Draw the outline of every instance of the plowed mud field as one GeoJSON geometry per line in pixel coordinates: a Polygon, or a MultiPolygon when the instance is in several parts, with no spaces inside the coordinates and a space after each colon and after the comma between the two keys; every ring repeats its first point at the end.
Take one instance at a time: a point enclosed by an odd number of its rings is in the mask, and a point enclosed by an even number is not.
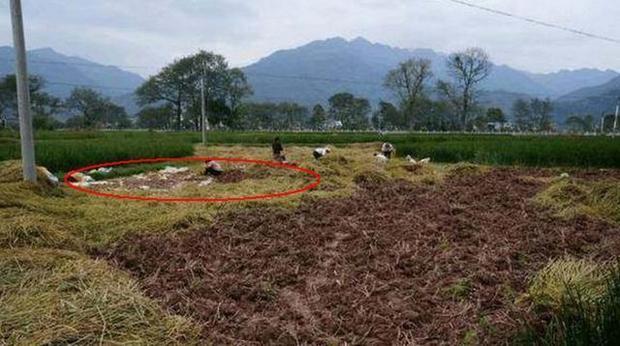
{"type": "MultiPolygon", "coordinates": [[[[620,228],[585,216],[570,220],[559,219],[534,204],[531,199],[547,185],[550,172],[501,168],[478,174],[451,175],[438,185],[415,186],[403,181],[374,182],[370,179],[359,179],[359,188],[351,197],[330,199],[309,199],[298,208],[289,210],[267,207],[247,209],[221,215],[211,224],[192,228],[170,235],[140,235],[125,239],[100,256],[135,275],[146,293],[174,312],[191,316],[202,324],[204,339],[217,344],[352,344],[375,345],[398,344],[460,344],[469,332],[477,334],[477,344],[506,344],[519,328],[518,321],[528,308],[514,303],[526,287],[528,277],[554,258],[568,254],[606,259],[620,254],[620,228]]],[[[591,180],[610,175],[593,173],[583,175],[591,180]]]]}

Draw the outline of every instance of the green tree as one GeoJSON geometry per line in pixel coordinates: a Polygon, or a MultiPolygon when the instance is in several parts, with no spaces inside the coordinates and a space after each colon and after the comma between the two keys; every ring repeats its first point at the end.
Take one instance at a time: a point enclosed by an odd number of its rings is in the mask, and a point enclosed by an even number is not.
{"type": "Polygon", "coordinates": [[[368,116],[371,110],[370,104],[368,100],[363,98],[356,98],[352,94],[344,92],[333,95],[328,101],[330,106],[329,109],[329,115],[331,119],[341,121],[343,125],[343,129],[350,130],[360,130],[368,128],[368,116]]]}
{"type": "Polygon", "coordinates": [[[65,102],[67,109],[71,111],[77,116],[82,117],[82,121],[76,121],[73,123],[82,125],[87,128],[125,128],[131,125],[129,118],[124,108],[115,104],[108,98],[103,96],[98,92],[88,88],[75,88],[65,102]]]}
{"type": "Polygon", "coordinates": [[[225,93],[231,113],[235,115],[239,113],[239,108],[243,100],[247,97],[253,94],[253,90],[248,81],[246,76],[240,68],[234,68],[227,71],[226,75],[225,84],[226,89],[225,93]]]}
{"type": "Polygon", "coordinates": [[[530,103],[530,108],[532,112],[532,120],[534,129],[540,131],[549,131],[553,129],[553,119],[552,117],[553,107],[552,103],[550,99],[541,100],[537,98],[533,98],[530,103]]]}
{"type": "Polygon", "coordinates": [[[325,110],[322,105],[318,104],[313,107],[312,115],[310,121],[311,128],[315,130],[319,130],[323,129],[327,118],[325,110]]]}
{"type": "Polygon", "coordinates": [[[137,115],[137,127],[142,128],[153,129],[170,130],[174,128],[173,119],[171,116],[174,112],[172,105],[166,104],[158,107],[149,106],[142,109],[137,115]]]}
{"type": "Polygon", "coordinates": [[[491,74],[492,65],[486,52],[479,48],[470,48],[460,52],[454,53],[449,56],[447,64],[448,73],[452,78],[452,82],[439,81],[437,86],[438,90],[445,98],[451,102],[457,113],[458,120],[461,128],[466,130],[469,125],[469,122],[476,105],[477,99],[477,89],[479,84],[491,74]]]}
{"type": "Polygon", "coordinates": [[[501,108],[492,108],[494,107],[487,109],[486,118],[487,121],[490,122],[502,123],[502,124],[506,122],[506,118],[504,113],[501,108]]]}
{"type": "Polygon", "coordinates": [[[407,124],[407,121],[401,112],[391,103],[383,101],[380,101],[378,109],[373,115],[372,122],[375,129],[389,129],[393,130],[406,128],[407,124]]]}
{"type": "Polygon", "coordinates": [[[136,91],[137,100],[140,106],[145,106],[154,103],[161,102],[165,102],[171,105],[175,111],[176,126],[177,130],[181,130],[182,126],[182,117],[184,109],[188,108],[191,103],[190,91],[195,83],[191,78],[193,72],[192,69],[193,65],[191,59],[187,58],[182,58],[165,67],[156,75],[152,76],[139,87],[136,91]]]}
{"type": "Polygon", "coordinates": [[[427,59],[412,58],[404,62],[400,63],[398,67],[388,72],[384,82],[384,86],[393,92],[395,96],[399,99],[401,111],[405,118],[405,124],[400,124],[413,128],[416,120],[425,111],[421,104],[426,97],[424,88],[427,82],[432,76],[431,65],[431,61],[427,59]]]}
{"type": "Polygon", "coordinates": [[[527,101],[522,99],[518,99],[513,103],[512,110],[514,120],[516,126],[519,131],[531,131],[533,127],[534,123],[532,115],[532,111],[530,105],[527,101]]]}
{"type": "Polygon", "coordinates": [[[209,123],[221,124],[234,128],[242,127],[241,103],[244,98],[252,94],[252,90],[243,72],[236,68],[230,69],[224,57],[210,52],[201,51],[196,54],[178,59],[164,68],[156,75],[151,77],[141,86],[137,89],[136,94],[140,105],[144,106],[161,102],[167,103],[173,108],[176,127],[180,131],[183,127],[201,130],[201,112],[202,104],[201,90],[204,82],[207,116],[209,123]]]}
{"type": "Polygon", "coordinates": [[[593,132],[595,127],[594,123],[594,119],[592,115],[580,116],[576,115],[572,115],[566,119],[565,124],[570,131],[575,132],[593,132]]]}
{"type": "MultiPolygon", "coordinates": [[[[46,129],[53,129],[59,127],[60,123],[54,119],[54,115],[58,114],[61,110],[62,106],[61,100],[42,91],[45,83],[42,77],[34,75],[29,77],[29,87],[30,91],[33,120],[33,126],[37,129],[41,128],[46,129]]],[[[0,126],[12,119],[17,119],[18,113],[16,85],[16,76],[11,74],[6,76],[0,80],[0,126]]]]}
{"type": "Polygon", "coordinates": [[[277,104],[273,103],[246,103],[242,105],[241,115],[242,129],[256,129],[263,130],[267,129],[274,130],[282,130],[303,129],[310,121],[310,115],[307,108],[298,104],[285,102],[277,104]]]}

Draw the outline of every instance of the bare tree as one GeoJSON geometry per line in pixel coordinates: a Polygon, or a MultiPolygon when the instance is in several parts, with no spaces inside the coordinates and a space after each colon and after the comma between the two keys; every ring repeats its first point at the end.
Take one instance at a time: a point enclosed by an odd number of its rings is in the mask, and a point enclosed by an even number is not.
{"type": "Polygon", "coordinates": [[[399,64],[399,66],[388,73],[384,82],[384,86],[389,89],[399,98],[401,105],[401,111],[405,114],[409,126],[411,126],[414,120],[418,102],[420,98],[424,96],[424,90],[425,84],[433,75],[431,68],[431,61],[427,59],[412,58],[399,64]]]}
{"type": "Polygon", "coordinates": [[[478,84],[488,77],[491,73],[492,65],[486,52],[479,48],[469,48],[464,51],[453,54],[449,56],[447,64],[449,74],[453,79],[452,85],[448,85],[444,82],[439,84],[439,89],[457,108],[460,124],[463,129],[467,126],[468,117],[475,105],[477,88],[478,84]]]}

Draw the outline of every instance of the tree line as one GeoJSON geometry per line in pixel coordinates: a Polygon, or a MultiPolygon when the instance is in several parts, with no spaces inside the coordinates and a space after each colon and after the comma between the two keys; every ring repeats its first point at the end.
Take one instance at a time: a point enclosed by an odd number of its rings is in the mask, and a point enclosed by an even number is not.
{"type": "Polygon", "coordinates": [[[268,129],[272,130],[291,129],[341,129],[345,130],[390,129],[468,130],[473,128],[475,119],[482,109],[477,105],[478,86],[490,73],[492,66],[486,53],[477,47],[450,55],[448,62],[451,80],[439,80],[434,88],[428,86],[433,75],[431,61],[414,58],[402,63],[385,77],[384,86],[393,92],[398,105],[382,100],[374,114],[370,101],[347,92],[337,93],[327,100],[327,110],[320,103],[311,109],[295,103],[262,103],[248,102],[247,98],[252,95],[252,90],[242,70],[229,68],[223,56],[203,51],[175,61],[147,80],[136,92],[140,105],[144,107],[138,115],[138,126],[162,129],[187,129],[200,130],[201,91],[204,83],[207,115],[210,125],[233,129],[268,129]]]}
{"type": "MultiPolygon", "coordinates": [[[[74,128],[112,128],[117,129],[128,128],[132,126],[131,120],[124,108],[117,105],[108,98],[96,91],[88,88],[75,88],[69,96],[65,99],[53,96],[43,91],[45,80],[38,76],[29,76],[29,83],[33,121],[33,125],[35,129],[51,130],[63,127],[74,128]],[[64,124],[56,118],[60,115],[67,119],[64,124]]],[[[18,111],[15,75],[8,75],[0,80],[0,128],[6,127],[11,123],[16,123],[18,111]]]]}
{"type": "MultiPolygon", "coordinates": [[[[87,88],[76,88],[64,101],[42,91],[45,82],[39,77],[31,77],[31,89],[35,127],[49,129],[63,126],[50,115],[62,113],[67,119],[64,126],[74,128],[125,128],[132,127],[167,130],[202,130],[201,116],[203,93],[208,122],[211,127],[238,130],[256,129],[269,130],[326,130],[331,129],[354,130],[409,130],[462,131],[485,130],[551,131],[553,127],[553,108],[550,99],[517,100],[511,108],[515,122],[510,124],[501,108],[485,108],[479,104],[480,84],[491,74],[492,66],[488,54],[480,48],[470,48],[447,56],[447,79],[434,78],[432,61],[416,57],[403,62],[385,75],[383,85],[393,96],[394,103],[382,99],[374,110],[370,101],[347,92],[337,93],[329,98],[325,105],[318,104],[311,108],[292,102],[273,103],[248,101],[253,91],[243,70],[230,67],[224,56],[204,51],[175,60],[153,76],[149,77],[135,92],[135,99],[141,108],[133,123],[125,110],[98,92],[87,88]]],[[[0,125],[16,113],[15,76],[9,75],[0,82],[0,125]]],[[[574,118],[571,123],[578,124],[574,118]]]]}

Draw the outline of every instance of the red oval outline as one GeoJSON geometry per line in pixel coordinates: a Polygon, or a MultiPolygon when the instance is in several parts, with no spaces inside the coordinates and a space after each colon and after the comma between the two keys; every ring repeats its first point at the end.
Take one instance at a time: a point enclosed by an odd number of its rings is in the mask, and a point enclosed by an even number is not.
{"type": "Polygon", "coordinates": [[[176,203],[219,203],[234,202],[280,198],[306,192],[320,185],[321,177],[318,173],[312,170],[293,165],[270,161],[240,158],[210,157],[186,157],[182,158],[159,158],[128,160],[92,165],[70,171],[64,177],[64,183],[70,188],[77,191],[96,196],[124,200],[147,201],[153,202],[176,203]],[[142,163],[178,162],[183,161],[206,161],[211,160],[229,162],[238,162],[256,164],[298,171],[312,176],[317,179],[313,182],[299,189],[267,194],[248,196],[230,197],[208,198],[174,197],[151,197],[117,194],[100,192],[73,184],[69,180],[73,175],[100,168],[142,163]]]}

